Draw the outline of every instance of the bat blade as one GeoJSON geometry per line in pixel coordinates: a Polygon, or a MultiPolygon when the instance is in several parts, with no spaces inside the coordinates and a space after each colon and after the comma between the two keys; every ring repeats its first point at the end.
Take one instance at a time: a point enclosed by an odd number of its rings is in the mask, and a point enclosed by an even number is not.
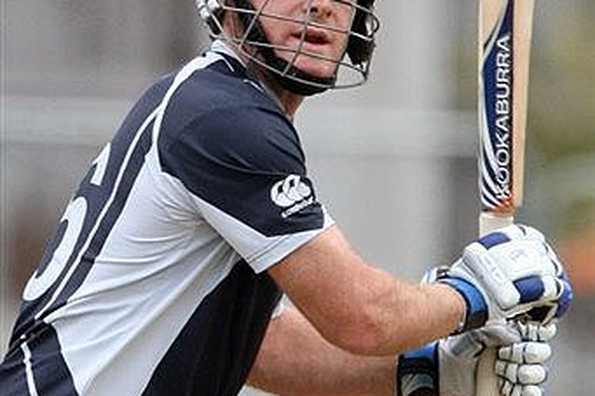
{"type": "MultiPolygon", "coordinates": [[[[524,153],[528,90],[530,53],[534,0],[479,0],[479,65],[478,108],[480,141],[478,161],[481,210],[479,221],[479,234],[483,235],[489,232],[512,223],[515,211],[522,203],[523,192],[524,153]]],[[[495,349],[483,352],[477,371],[477,379],[476,396],[499,396],[497,377],[494,372],[495,349]]]]}

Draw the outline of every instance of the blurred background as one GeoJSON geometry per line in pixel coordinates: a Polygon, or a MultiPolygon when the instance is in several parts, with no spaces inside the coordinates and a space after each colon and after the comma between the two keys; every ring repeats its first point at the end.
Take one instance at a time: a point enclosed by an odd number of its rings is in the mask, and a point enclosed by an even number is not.
{"type": "MultiPolygon", "coordinates": [[[[394,0],[377,2],[383,26],[369,84],[357,90],[338,91],[308,100],[296,119],[306,147],[309,167],[321,198],[362,256],[397,275],[416,281],[427,266],[450,263],[475,235],[478,208],[476,174],[476,55],[477,1],[394,0]]],[[[79,179],[135,101],[152,81],[194,57],[209,41],[193,9],[193,1],[131,0],[1,0],[1,125],[0,354],[6,350],[8,335],[18,308],[20,294],[79,179]]],[[[531,70],[526,199],[519,219],[542,229],[557,246],[571,273],[576,288],[576,301],[561,328],[548,387],[551,395],[592,395],[595,383],[595,223],[595,7],[593,0],[537,1],[531,70]]],[[[243,395],[259,394],[247,388],[243,395]]]]}

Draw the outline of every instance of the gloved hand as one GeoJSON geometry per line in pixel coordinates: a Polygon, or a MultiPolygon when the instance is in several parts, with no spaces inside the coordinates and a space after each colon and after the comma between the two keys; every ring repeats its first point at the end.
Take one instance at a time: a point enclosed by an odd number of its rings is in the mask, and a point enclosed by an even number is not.
{"type": "MultiPolygon", "coordinates": [[[[543,392],[540,386],[547,380],[547,371],[544,365],[551,355],[551,349],[548,343],[556,333],[555,321],[551,321],[546,325],[531,323],[496,321],[480,329],[449,337],[416,350],[404,353],[400,356],[398,362],[395,394],[399,396],[469,396],[475,394],[476,369],[481,353],[487,348],[499,346],[495,372],[500,378],[499,382],[501,394],[505,396],[542,396],[543,392]]],[[[559,317],[566,311],[572,299],[572,293],[568,290],[557,304],[543,308],[538,307],[533,314],[542,316],[544,320],[552,316],[559,317]]],[[[430,269],[423,277],[422,283],[432,283],[445,276],[448,270],[447,266],[430,269]]],[[[559,278],[567,283],[567,277],[562,273],[559,278]]],[[[552,257],[557,263],[557,258],[552,257]]]]}
{"type": "Polygon", "coordinates": [[[556,324],[552,323],[546,326],[534,323],[518,323],[517,325],[522,341],[498,349],[497,359],[495,368],[496,374],[500,377],[499,382],[500,394],[504,396],[542,396],[544,392],[541,386],[547,379],[547,370],[544,364],[550,357],[552,353],[549,342],[555,336],[557,329],[556,324]]]}
{"type": "Polygon", "coordinates": [[[446,271],[439,274],[437,281],[451,286],[463,296],[467,306],[465,319],[457,333],[479,328],[487,324],[491,324],[517,318],[522,314],[530,314],[532,318],[545,323],[554,317],[559,317],[565,312],[572,298],[572,290],[561,264],[554,252],[540,232],[530,227],[513,225],[489,234],[466,247],[462,257],[446,271]]]}
{"type": "Polygon", "coordinates": [[[476,371],[480,356],[484,349],[503,345],[498,351],[498,358],[495,368],[497,375],[501,377],[499,382],[502,396],[542,396],[540,385],[547,379],[545,363],[551,355],[551,348],[547,342],[557,333],[555,323],[545,326],[536,324],[528,325],[516,322],[507,323],[497,323],[463,334],[449,337],[416,350],[404,353],[399,357],[397,373],[397,396],[471,396],[475,394],[476,384],[476,371]]]}
{"type": "MultiPolygon", "coordinates": [[[[395,394],[399,396],[467,396],[474,395],[476,387],[476,371],[480,356],[485,348],[499,346],[495,372],[500,378],[500,393],[505,396],[542,396],[541,386],[547,378],[545,364],[551,354],[551,349],[548,343],[556,334],[556,326],[554,322],[544,325],[535,323],[527,324],[515,322],[496,321],[485,327],[459,335],[455,335],[410,352],[400,355],[398,362],[395,394]]],[[[549,306],[545,311],[546,316],[561,316],[569,306],[572,297],[571,293],[552,310],[549,306]]],[[[439,267],[426,272],[421,283],[432,283],[443,276],[449,268],[439,267]]],[[[566,277],[562,274],[560,278],[566,281],[566,277]]]]}

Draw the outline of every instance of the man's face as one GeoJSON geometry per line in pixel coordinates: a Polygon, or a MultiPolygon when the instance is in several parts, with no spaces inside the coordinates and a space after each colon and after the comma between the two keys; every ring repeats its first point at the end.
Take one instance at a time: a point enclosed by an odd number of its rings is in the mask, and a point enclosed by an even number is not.
{"type": "MultiPolygon", "coordinates": [[[[304,35],[301,51],[318,55],[335,61],[327,61],[303,54],[298,56],[293,65],[302,71],[317,77],[325,78],[333,75],[337,67],[336,63],[343,55],[348,39],[348,34],[316,26],[309,26],[306,30],[303,23],[292,22],[262,15],[260,21],[268,39],[274,45],[288,48],[294,51],[275,50],[277,56],[289,62],[295,57],[295,52],[299,47],[304,35]]],[[[322,25],[326,25],[340,31],[349,31],[356,10],[349,4],[354,4],[357,0],[252,0],[253,7],[258,10],[264,6],[263,14],[274,15],[298,21],[306,20],[310,7],[310,21],[322,25]]]]}

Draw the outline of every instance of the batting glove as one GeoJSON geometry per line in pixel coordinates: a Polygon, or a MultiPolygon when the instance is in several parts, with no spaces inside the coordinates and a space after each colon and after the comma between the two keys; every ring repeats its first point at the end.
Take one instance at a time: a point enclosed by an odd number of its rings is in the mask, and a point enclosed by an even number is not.
{"type": "Polygon", "coordinates": [[[499,377],[500,394],[504,396],[542,396],[544,392],[542,386],[547,379],[547,369],[544,364],[550,357],[552,353],[549,343],[555,335],[557,330],[556,324],[552,323],[546,326],[534,323],[524,324],[518,322],[517,326],[521,335],[522,340],[513,344],[499,348],[495,367],[495,371],[499,377]]]}
{"type": "MultiPolygon", "coordinates": [[[[522,335],[517,327],[503,323],[498,323],[491,326],[460,335],[452,336],[430,344],[419,349],[401,354],[398,359],[395,395],[400,396],[408,396],[427,395],[468,396],[475,393],[475,372],[481,352],[487,347],[492,347],[502,345],[513,345],[522,341],[522,335]]],[[[436,267],[426,272],[421,283],[433,283],[445,276],[449,267],[436,267]]]]}
{"type": "MultiPolygon", "coordinates": [[[[476,384],[476,371],[480,355],[485,348],[504,345],[510,348],[518,348],[523,342],[520,328],[514,323],[506,323],[500,322],[463,334],[449,337],[416,350],[401,354],[398,362],[396,387],[396,396],[413,396],[422,395],[469,396],[475,394],[476,384]]],[[[537,365],[528,368],[517,365],[513,367],[510,361],[503,358],[499,361],[499,370],[509,371],[512,377],[514,370],[527,371],[536,369],[537,365]]],[[[502,389],[518,386],[518,382],[502,378],[502,389]]],[[[537,376],[531,376],[531,383],[538,382],[537,376]]],[[[502,353],[505,357],[508,350],[503,348],[502,353]]],[[[505,396],[511,396],[513,393],[506,393],[505,396]]]]}
{"type": "Polygon", "coordinates": [[[542,234],[531,227],[513,225],[491,233],[466,247],[462,257],[445,273],[441,273],[437,281],[449,285],[461,294],[466,303],[466,312],[465,319],[456,333],[460,333],[486,325],[517,318],[522,314],[530,314],[532,318],[545,323],[564,314],[572,299],[572,289],[560,262],[542,234]]]}

